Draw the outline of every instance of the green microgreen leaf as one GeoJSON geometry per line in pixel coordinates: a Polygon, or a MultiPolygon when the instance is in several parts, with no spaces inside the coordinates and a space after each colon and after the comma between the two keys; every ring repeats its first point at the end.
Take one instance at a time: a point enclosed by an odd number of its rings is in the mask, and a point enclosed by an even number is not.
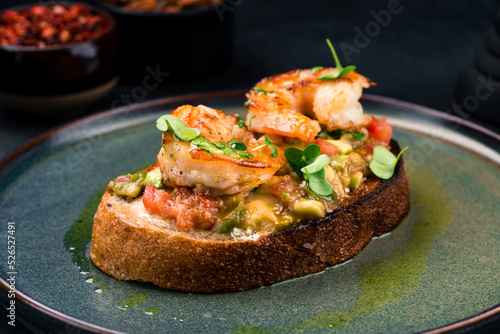
{"type": "Polygon", "coordinates": [[[342,70],[341,68],[336,68],[333,72],[327,73],[322,75],[318,77],[318,79],[323,80],[329,80],[336,79],[340,77],[340,72],[341,74],[342,70]]]}
{"type": "Polygon", "coordinates": [[[404,151],[408,149],[408,146],[401,150],[396,158],[393,153],[381,146],[375,146],[373,152],[373,158],[369,166],[372,172],[378,177],[382,179],[388,179],[393,176],[395,167],[401,155],[404,151]]]}
{"type": "Polygon", "coordinates": [[[349,66],[348,66],[342,69],[338,75],[338,77],[342,77],[345,76],[356,69],[356,66],[351,65],[349,66]]]}
{"type": "Polygon", "coordinates": [[[265,144],[266,142],[272,152],[271,153],[271,157],[276,158],[278,155],[278,150],[275,144],[270,140],[269,140],[266,135],[265,140],[265,144]]]}
{"type": "MultiPolygon", "coordinates": [[[[210,153],[217,154],[223,154],[238,158],[253,158],[252,154],[248,152],[236,152],[233,147],[230,147],[225,144],[220,142],[214,143],[202,136],[200,136],[201,132],[199,129],[191,128],[187,127],[181,120],[174,116],[169,114],[167,114],[158,118],[156,122],[156,127],[161,131],[168,131],[172,130],[179,139],[188,141],[200,148],[210,153]]],[[[236,141],[235,144],[239,150],[246,150],[245,144],[236,141]]],[[[244,125],[244,121],[239,117],[239,125],[240,129],[244,125]]]]}
{"type": "Polygon", "coordinates": [[[362,142],[366,135],[362,132],[352,131],[350,132],[349,132],[353,137],[361,142],[362,142]]]}
{"type": "MultiPolygon", "coordinates": [[[[247,151],[243,151],[237,152],[231,147],[221,142],[212,143],[205,137],[201,136],[191,140],[191,143],[204,150],[210,153],[215,154],[222,154],[230,156],[236,158],[243,158],[250,159],[254,155],[247,151]]],[[[240,144],[244,145],[243,143],[240,144]]]]}
{"type": "Polygon", "coordinates": [[[255,117],[256,116],[251,116],[249,122],[249,126],[251,126],[252,122],[255,117]]]}
{"type": "Polygon", "coordinates": [[[275,92],[273,91],[266,91],[259,87],[255,86],[254,85],[253,89],[255,92],[260,93],[267,94],[271,94],[275,92]]]}
{"type": "Polygon", "coordinates": [[[250,104],[252,101],[252,99],[250,99],[244,102],[244,107],[247,108],[248,108],[250,104]]]}
{"type": "Polygon", "coordinates": [[[307,169],[301,168],[301,171],[306,174],[303,174],[303,177],[307,180],[311,179],[310,178],[309,171],[308,173],[307,169]]]}
{"type": "Polygon", "coordinates": [[[240,155],[232,148],[221,142],[213,143],[213,145],[214,145],[218,148],[226,155],[231,156],[236,158],[240,158],[240,155]]]}
{"type": "Polygon", "coordinates": [[[208,139],[204,137],[198,137],[192,140],[191,139],[191,143],[204,150],[210,153],[219,154],[223,154],[224,152],[208,139]]]}
{"type": "Polygon", "coordinates": [[[296,171],[299,177],[303,177],[303,175],[302,168],[308,165],[308,162],[304,156],[303,156],[299,162],[296,166],[296,171]]]}
{"type": "Polygon", "coordinates": [[[193,139],[199,136],[201,132],[199,129],[184,127],[185,128],[175,129],[174,130],[174,134],[175,132],[176,136],[183,140],[187,140],[188,141],[193,139]]]}
{"type": "Polygon", "coordinates": [[[309,189],[319,196],[328,196],[332,194],[333,190],[331,186],[326,180],[326,175],[325,168],[330,162],[328,155],[320,155],[321,151],[320,147],[315,144],[310,144],[303,150],[296,147],[288,147],[285,151],[285,156],[290,163],[291,164],[296,167],[297,174],[301,177],[303,177],[308,181],[309,189]]]}
{"type": "Polygon", "coordinates": [[[167,118],[167,116],[172,116],[167,114],[168,115],[163,115],[157,119],[156,124],[157,129],[161,131],[167,131],[171,128],[169,128],[169,124],[166,122],[167,118]]]}
{"type": "Polygon", "coordinates": [[[336,79],[338,78],[338,74],[335,73],[335,71],[331,73],[324,74],[318,77],[319,80],[331,80],[336,79]]]}
{"type": "Polygon", "coordinates": [[[319,172],[320,170],[324,170],[325,167],[329,164],[330,160],[328,156],[324,154],[319,156],[312,163],[302,168],[301,169],[302,172],[307,174],[311,174],[319,172]]]}
{"type": "Polygon", "coordinates": [[[237,153],[241,156],[240,157],[249,159],[253,157],[254,155],[247,151],[241,151],[237,153]]]}
{"type": "Polygon", "coordinates": [[[330,73],[324,74],[317,78],[320,80],[331,80],[339,78],[344,76],[356,69],[356,67],[351,65],[344,68],[341,65],[335,50],[332,44],[329,39],[326,39],[328,45],[330,49],[336,65],[336,67],[334,71],[330,73]]]}
{"type": "Polygon", "coordinates": [[[321,151],[320,147],[316,144],[310,144],[303,150],[292,146],[285,149],[285,156],[289,162],[297,168],[297,172],[302,175],[301,169],[307,165],[308,165],[308,161],[313,159],[320,155],[321,151]]]}
{"type": "Polygon", "coordinates": [[[338,58],[335,50],[330,40],[327,37],[326,41],[329,47],[334,58],[335,64],[336,64],[336,68],[342,70],[342,67],[338,58]]]}
{"type": "Polygon", "coordinates": [[[303,158],[304,154],[303,150],[300,149],[292,146],[285,149],[285,156],[290,163],[295,166],[297,166],[301,160],[303,158]]]}
{"type": "Polygon", "coordinates": [[[322,70],[323,69],[325,68],[322,66],[315,66],[317,67],[313,67],[311,70],[312,74],[314,74],[322,70]]]}
{"type": "Polygon", "coordinates": [[[241,128],[245,125],[245,123],[243,119],[239,116],[237,116],[238,118],[238,127],[241,128]]]}
{"type": "Polygon", "coordinates": [[[233,149],[239,150],[243,150],[243,151],[247,149],[246,145],[244,143],[235,141],[232,141],[228,143],[233,149]]]}
{"type": "Polygon", "coordinates": [[[191,140],[191,143],[195,145],[199,148],[213,154],[222,154],[237,158],[243,158],[250,159],[254,155],[247,151],[240,151],[238,152],[230,145],[235,143],[243,145],[239,147],[246,149],[245,144],[239,142],[235,142],[227,144],[220,142],[213,143],[205,137],[201,136],[191,140]]]}
{"type": "Polygon", "coordinates": [[[303,151],[303,153],[306,160],[310,160],[320,155],[321,151],[321,148],[316,144],[309,144],[303,151]]]}
{"type": "Polygon", "coordinates": [[[311,190],[315,193],[320,196],[328,196],[332,194],[333,193],[333,189],[331,185],[326,181],[326,173],[324,169],[321,170],[315,173],[309,174],[308,184],[311,190]]]}
{"type": "Polygon", "coordinates": [[[270,155],[274,158],[278,156],[278,150],[275,144],[266,136],[265,137],[265,143],[259,146],[254,148],[253,151],[259,150],[263,148],[264,147],[268,146],[271,150],[272,151],[270,155]]]}
{"type": "Polygon", "coordinates": [[[247,148],[245,144],[241,142],[232,141],[234,142],[229,142],[229,145],[234,149],[239,151],[240,152],[236,152],[240,155],[240,157],[249,159],[253,157],[254,155],[247,151],[247,148]]]}
{"type": "Polygon", "coordinates": [[[199,129],[191,128],[187,127],[181,120],[174,116],[169,114],[167,114],[160,117],[156,122],[156,127],[161,131],[167,131],[172,130],[179,139],[189,141],[199,136],[201,132],[199,129]]]}

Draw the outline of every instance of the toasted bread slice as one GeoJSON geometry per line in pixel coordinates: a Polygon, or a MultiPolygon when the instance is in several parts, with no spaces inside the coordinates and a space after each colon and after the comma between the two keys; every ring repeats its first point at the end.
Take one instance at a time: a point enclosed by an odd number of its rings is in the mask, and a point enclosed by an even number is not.
{"type": "MultiPolygon", "coordinates": [[[[143,207],[141,197],[129,201],[109,190],[104,195],[94,219],[90,257],[98,268],[120,280],[134,280],[150,282],[165,288],[194,292],[209,293],[237,291],[267,285],[321,271],[327,267],[343,262],[355,256],[374,237],[389,232],[400,223],[409,210],[409,182],[403,160],[399,159],[393,177],[385,181],[371,175],[360,185],[340,207],[323,219],[310,220],[290,229],[249,238],[233,239],[226,235],[218,236],[216,232],[198,231],[180,231],[174,224],[151,215],[143,207]]],[[[399,145],[392,140],[393,153],[399,152],[399,145]]]]}

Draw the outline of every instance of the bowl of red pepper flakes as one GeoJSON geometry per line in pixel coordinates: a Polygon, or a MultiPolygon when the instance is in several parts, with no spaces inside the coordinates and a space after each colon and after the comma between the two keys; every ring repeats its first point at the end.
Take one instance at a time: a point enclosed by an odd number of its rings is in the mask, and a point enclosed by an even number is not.
{"type": "Polygon", "coordinates": [[[162,83],[170,83],[182,80],[186,81],[208,76],[223,70],[232,61],[234,12],[240,1],[226,0],[86,0],[94,5],[107,11],[113,15],[117,21],[119,26],[120,62],[120,76],[124,82],[141,85],[144,77],[152,71],[161,74],[170,73],[162,83]]]}
{"type": "Polygon", "coordinates": [[[15,7],[0,12],[0,99],[8,106],[28,113],[67,118],[82,112],[91,104],[103,97],[117,83],[118,43],[117,24],[113,17],[104,11],[88,4],[64,2],[29,4],[15,7]]]}

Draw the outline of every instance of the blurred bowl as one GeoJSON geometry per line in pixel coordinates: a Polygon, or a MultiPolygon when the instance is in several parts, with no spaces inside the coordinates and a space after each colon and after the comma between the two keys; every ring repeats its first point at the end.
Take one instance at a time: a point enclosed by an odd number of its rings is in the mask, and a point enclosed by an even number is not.
{"type": "Polygon", "coordinates": [[[224,1],[220,4],[201,8],[185,9],[176,13],[169,13],[133,10],[107,4],[97,0],[87,0],[92,4],[108,11],[116,18],[120,29],[119,33],[120,53],[120,77],[128,83],[141,85],[147,76],[152,72],[156,73],[159,83],[180,79],[190,79],[214,73],[224,68],[232,59],[232,27],[234,6],[224,1]],[[170,73],[165,81],[165,72],[170,73]]]}
{"type": "MultiPolygon", "coordinates": [[[[29,114],[33,114],[59,118],[67,118],[72,117],[85,111],[86,107],[100,99],[111,90],[118,80],[117,73],[118,49],[118,36],[116,23],[113,17],[104,11],[84,3],[92,14],[97,14],[105,18],[109,24],[106,30],[95,38],[87,41],[72,44],[48,45],[42,48],[38,46],[24,46],[0,44],[0,98],[6,105],[29,114]]],[[[39,4],[32,3],[7,9],[19,12],[39,4]]],[[[63,2],[57,3],[69,6],[77,3],[63,2]]]]}

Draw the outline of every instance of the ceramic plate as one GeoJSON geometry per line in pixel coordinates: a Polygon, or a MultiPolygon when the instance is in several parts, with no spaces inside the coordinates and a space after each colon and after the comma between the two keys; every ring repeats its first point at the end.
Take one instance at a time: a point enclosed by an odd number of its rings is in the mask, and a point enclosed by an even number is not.
{"type": "MultiPolygon", "coordinates": [[[[500,225],[498,220],[500,197],[500,140],[498,135],[471,123],[415,105],[373,96],[364,97],[363,104],[367,113],[389,118],[395,129],[393,136],[403,146],[411,146],[405,155],[411,186],[411,210],[405,220],[391,233],[374,240],[353,259],[320,273],[270,286],[242,292],[210,295],[185,293],[160,289],[151,284],[118,281],[102,272],[91,263],[88,256],[93,215],[105,186],[109,180],[125,172],[137,170],[153,162],[160,147],[161,134],[155,127],[156,118],[179,105],[202,103],[222,109],[229,113],[242,113],[243,92],[218,93],[165,99],[126,107],[80,120],[43,135],[14,153],[0,164],[0,250],[6,254],[15,237],[15,258],[0,263],[1,285],[4,291],[9,291],[8,279],[14,276],[17,293],[17,319],[39,332],[72,332],[184,333],[207,332],[220,333],[323,332],[350,333],[387,333],[444,332],[460,328],[470,330],[498,320],[500,312],[500,225]]],[[[10,300],[3,292],[1,301],[5,307],[10,300]]]]}

